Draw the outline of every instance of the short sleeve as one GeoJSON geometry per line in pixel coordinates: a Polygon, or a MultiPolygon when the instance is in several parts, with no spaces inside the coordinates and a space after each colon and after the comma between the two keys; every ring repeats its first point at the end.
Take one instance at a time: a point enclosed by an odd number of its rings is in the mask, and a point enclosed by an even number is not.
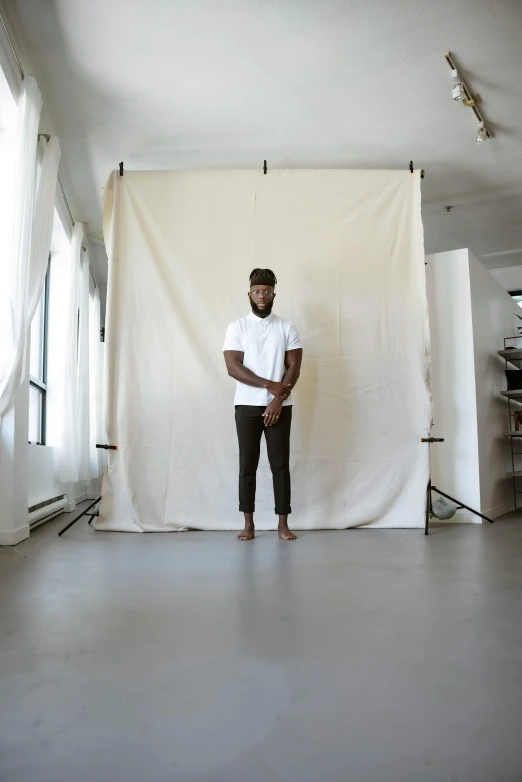
{"type": "Polygon", "coordinates": [[[231,323],[228,327],[226,333],[224,342],[223,351],[239,351],[244,352],[244,348],[242,344],[241,335],[240,330],[237,323],[231,323]]]}
{"type": "Polygon", "coordinates": [[[289,351],[302,348],[301,347],[300,337],[296,327],[291,323],[288,331],[285,350],[289,351]]]}

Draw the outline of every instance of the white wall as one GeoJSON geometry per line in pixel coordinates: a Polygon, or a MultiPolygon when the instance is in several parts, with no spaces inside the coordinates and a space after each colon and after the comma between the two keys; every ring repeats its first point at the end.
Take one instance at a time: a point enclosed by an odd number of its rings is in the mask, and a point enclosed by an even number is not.
{"type": "Polygon", "coordinates": [[[522,324],[517,315],[522,316],[522,310],[484,266],[470,252],[469,263],[477,409],[481,507],[485,515],[496,517],[513,508],[513,479],[506,479],[506,472],[512,469],[509,440],[505,436],[508,426],[508,402],[501,395],[501,391],[506,388],[505,363],[495,353],[504,346],[503,338],[517,334],[516,327],[522,324]]]}
{"type": "MultiPolygon", "coordinates": [[[[431,382],[433,405],[433,437],[444,437],[445,443],[431,445],[432,483],[467,505],[480,510],[480,486],[478,448],[477,409],[473,344],[473,333],[468,250],[462,249],[427,256],[426,275],[432,353],[431,382]]],[[[453,520],[479,522],[479,518],[465,511],[459,511],[453,520]]]]}
{"type": "Polygon", "coordinates": [[[28,445],[28,507],[62,494],[67,494],[66,511],[73,511],[77,503],[87,499],[94,499],[100,495],[101,485],[101,479],[73,484],[65,484],[60,482],[60,475],[58,455],[58,449],[50,446],[28,445]]]}
{"type": "Polygon", "coordinates": [[[47,446],[42,446],[30,444],[28,448],[28,506],[32,506],[56,496],[66,493],[66,488],[59,480],[59,473],[57,460],[58,454],[57,449],[47,446]]]}
{"type": "Polygon", "coordinates": [[[508,267],[498,268],[489,270],[490,273],[496,280],[506,291],[521,290],[522,288],[522,266],[510,266],[508,267]]]}

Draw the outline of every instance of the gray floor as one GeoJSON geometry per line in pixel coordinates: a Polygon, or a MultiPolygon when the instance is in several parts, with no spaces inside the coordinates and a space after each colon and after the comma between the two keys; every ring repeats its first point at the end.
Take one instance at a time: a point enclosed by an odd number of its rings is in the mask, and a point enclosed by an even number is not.
{"type": "Polygon", "coordinates": [[[274,533],[262,533],[254,543],[238,543],[228,532],[142,535],[95,533],[82,520],[60,540],[55,534],[64,521],[52,521],[15,549],[0,549],[0,780],[10,782],[365,782],[518,782],[522,777],[522,517],[488,526],[437,527],[428,539],[419,531],[311,532],[294,543],[279,542],[274,533]]]}

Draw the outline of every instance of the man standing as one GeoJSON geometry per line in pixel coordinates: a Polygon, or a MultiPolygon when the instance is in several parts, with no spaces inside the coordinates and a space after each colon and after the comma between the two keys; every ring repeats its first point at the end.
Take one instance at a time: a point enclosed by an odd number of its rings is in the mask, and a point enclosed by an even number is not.
{"type": "Polygon", "coordinates": [[[259,460],[261,436],[265,434],[268,456],[273,478],[275,513],[279,516],[278,533],[283,540],[293,540],[297,537],[288,529],[288,515],[291,511],[290,500],[291,493],[289,464],[292,409],[291,391],[299,378],[302,356],[299,335],[294,325],[272,314],[277,279],[271,269],[254,269],[250,276],[249,298],[252,312],[228,326],[223,350],[228,374],[237,381],[235,400],[236,420],[240,457],[239,494],[240,510],[245,515],[245,527],[238,540],[252,540],[255,535],[254,518],[257,468],[259,460]]]}

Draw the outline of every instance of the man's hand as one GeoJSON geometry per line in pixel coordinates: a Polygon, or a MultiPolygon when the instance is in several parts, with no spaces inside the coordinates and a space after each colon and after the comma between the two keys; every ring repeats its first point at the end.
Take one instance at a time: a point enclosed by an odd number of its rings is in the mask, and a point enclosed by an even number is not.
{"type": "Polygon", "coordinates": [[[275,398],[269,404],[263,414],[264,418],[264,422],[265,426],[271,426],[278,422],[282,409],[282,403],[279,399],[275,398]]]}
{"type": "Polygon", "coordinates": [[[270,381],[267,385],[267,389],[273,396],[282,401],[286,400],[290,396],[291,390],[291,384],[279,382],[270,381]]]}

